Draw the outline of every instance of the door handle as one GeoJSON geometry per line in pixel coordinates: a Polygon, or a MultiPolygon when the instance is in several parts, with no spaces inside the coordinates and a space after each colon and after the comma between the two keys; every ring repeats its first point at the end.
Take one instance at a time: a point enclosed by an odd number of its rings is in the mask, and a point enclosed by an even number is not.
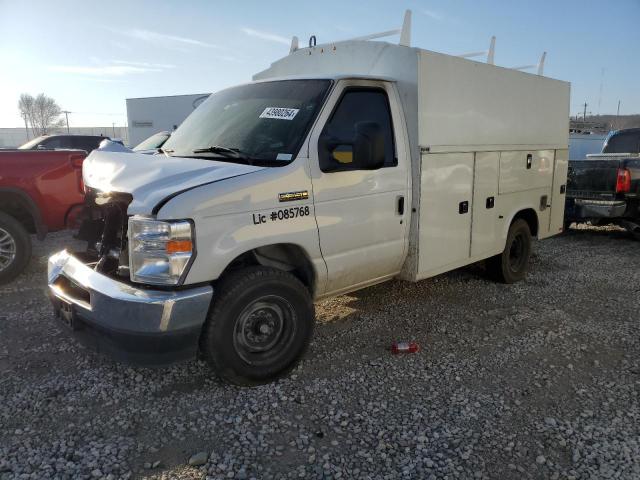
{"type": "Polygon", "coordinates": [[[552,206],[548,204],[548,197],[547,195],[543,195],[540,199],[540,211],[543,211],[552,206]]]}
{"type": "Polygon", "coordinates": [[[404,196],[399,196],[397,200],[397,212],[399,215],[403,215],[404,213],[404,205],[405,201],[404,196]]]}
{"type": "Polygon", "coordinates": [[[464,214],[468,213],[469,207],[469,203],[468,201],[464,201],[459,203],[459,214],[464,214]]]}
{"type": "Polygon", "coordinates": [[[532,165],[532,154],[527,154],[526,161],[526,169],[531,169],[532,165]]]}

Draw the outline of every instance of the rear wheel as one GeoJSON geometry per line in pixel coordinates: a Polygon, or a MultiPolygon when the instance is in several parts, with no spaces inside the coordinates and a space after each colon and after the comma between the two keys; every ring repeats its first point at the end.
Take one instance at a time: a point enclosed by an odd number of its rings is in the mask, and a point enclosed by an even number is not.
{"type": "Polygon", "coordinates": [[[500,254],[493,257],[487,260],[487,266],[489,274],[496,280],[508,284],[517,282],[525,278],[528,270],[532,247],[532,240],[530,230],[526,221],[522,219],[516,219],[510,226],[504,251],[500,254]]]}
{"type": "Polygon", "coordinates": [[[31,256],[31,243],[29,235],[24,226],[11,216],[0,212],[0,284],[6,283],[12,280],[20,274],[27,265],[31,256]]]}
{"type": "Polygon", "coordinates": [[[215,294],[215,299],[201,336],[200,347],[207,362],[224,381],[241,386],[248,386],[266,383],[286,374],[294,367],[306,349],[312,334],[314,322],[314,307],[308,290],[296,277],[287,272],[267,267],[251,267],[229,274],[221,283],[215,294]]]}

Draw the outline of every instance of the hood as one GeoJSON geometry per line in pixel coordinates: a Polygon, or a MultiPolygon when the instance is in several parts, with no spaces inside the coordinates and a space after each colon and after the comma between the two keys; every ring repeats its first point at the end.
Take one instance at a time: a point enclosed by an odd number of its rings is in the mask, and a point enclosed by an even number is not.
{"type": "Polygon", "coordinates": [[[155,206],[165,198],[178,192],[206,184],[262,170],[263,167],[201,159],[178,157],[168,157],[164,155],[148,155],[135,153],[102,151],[95,150],[85,160],[83,166],[83,179],[86,186],[105,192],[131,193],[133,200],[128,209],[129,214],[151,214],[155,206]]]}

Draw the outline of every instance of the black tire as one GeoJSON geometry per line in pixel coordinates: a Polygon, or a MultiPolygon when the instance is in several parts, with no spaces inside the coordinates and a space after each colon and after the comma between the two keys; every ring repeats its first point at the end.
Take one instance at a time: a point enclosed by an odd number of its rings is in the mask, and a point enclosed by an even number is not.
{"type": "Polygon", "coordinates": [[[532,249],[532,239],[530,230],[527,222],[523,219],[516,219],[511,225],[508,234],[504,251],[500,254],[490,258],[487,261],[487,269],[491,277],[495,280],[500,282],[509,284],[517,282],[524,279],[528,271],[530,258],[532,249]]]}
{"type": "Polygon", "coordinates": [[[4,213],[0,212],[0,284],[8,283],[17,277],[26,267],[31,257],[32,248],[29,235],[23,225],[14,218],[4,213]]]}
{"type": "Polygon", "coordinates": [[[309,291],[296,277],[287,272],[273,268],[256,266],[233,272],[221,281],[214,294],[214,301],[201,335],[200,348],[205,359],[220,378],[226,382],[241,386],[252,386],[267,383],[288,373],[297,363],[306,350],[312,335],[315,319],[314,307],[309,291]]]}

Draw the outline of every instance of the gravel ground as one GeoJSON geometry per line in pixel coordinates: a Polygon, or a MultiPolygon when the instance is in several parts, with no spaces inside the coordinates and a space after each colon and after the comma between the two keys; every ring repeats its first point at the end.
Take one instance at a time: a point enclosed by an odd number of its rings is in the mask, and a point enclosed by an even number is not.
{"type": "Polygon", "coordinates": [[[28,272],[0,292],[0,478],[216,478],[257,479],[280,478],[450,478],[640,478],[640,370],[638,324],[640,303],[640,243],[612,228],[585,227],[537,244],[528,281],[508,287],[485,280],[481,266],[473,266],[415,284],[391,282],[318,304],[316,336],[303,363],[286,380],[249,390],[222,385],[202,363],[194,361],[167,369],[130,368],[86,351],[55,323],[45,293],[46,256],[71,240],[60,234],[37,246],[28,272]],[[422,347],[419,353],[394,356],[387,349],[392,340],[416,340],[422,347]]]}

